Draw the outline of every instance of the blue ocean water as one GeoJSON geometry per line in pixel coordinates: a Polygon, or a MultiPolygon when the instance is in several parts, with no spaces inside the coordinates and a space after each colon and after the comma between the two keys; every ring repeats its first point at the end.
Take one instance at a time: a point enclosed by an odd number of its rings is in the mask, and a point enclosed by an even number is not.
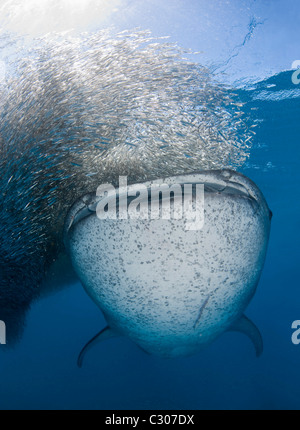
{"type": "Polygon", "coordinates": [[[257,291],[246,312],[259,328],[264,340],[264,353],[259,359],[255,357],[253,346],[244,335],[236,333],[225,333],[215,342],[199,353],[187,358],[163,359],[146,354],[127,338],[115,338],[98,345],[87,357],[85,365],[80,370],[76,365],[77,356],[83,344],[105,324],[104,318],[78,282],[33,304],[28,316],[25,330],[21,340],[13,349],[1,352],[1,361],[0,409],[298,409],[300,405],[300,376],[298,368],[300,347],[291,342],[291,322],[300,318],[298,282],[299,232],[298,224],[300,175],[298,166],[300,153],[297,145],[300,133],[299,112],[299,91],[291,81],[291,71],[276,75],[248,90],[240,90],[250,113],[259,120],[251,156],[242,172],[254,180],[263,192],[273,213],[272,228],[266,262],[257,291]]]}
{"type": "MultiPolygon", "coordinates": [[[[270,239],[265,265],[256,293],[245,313],[260,329],[264,343],[264,353],[256,359],[253,346],[246,336],[232,332],[225,333],[207,348],[190,357],[165,359],[146,354],[127,338],[113,338],[95,347],[87,356],[84,366],[80,369],[76,365],[78,355],[83,345],[105,325],[104,317],[86,294],[78,281],[33,303],[27,315],[24,332],[13,348],[4,348],[0,344],[0,409],[181,409],[300,409],[300,373],[298,367],[300,356],[300,345],[294,345],[291,340],[293,321],[300,319],[298,274],[299,256],[299,186],[300,86],[292,82],[292,69],[283,72],[270,74],[253,85],[239,87],[239,95],[245,104],[243,109],[257,124],[249,159],[239,170],[253,180],[263,192],[273,215],[270,239]]],[[[235,77],[239,77],[234,61],[239,58],[243,44],[248,43],[255,27],[258,31],[272,22],[278,23],[283,15],[288,23],[292,16],[297,17],[298,6],[296,1],[277,2],[273,9],[265,1],[249,2],[231,1],[228,13],[216,7],[217,1],[210,2],[206,14],[194,10],[197,2],[193,1],[193,7],[187,8],[184,15],[176,12],[170,15],[167,7],[161,12],[161,19],[156,21],[156,15],[140,6],[137,22],[143,27],[153,29],[158,35],[170,33],[175,41],[180,33],[182,44],[197,50],[208,44],[212,48],[203,54],[208,64],[216,58],[225,64],[230,55],[231,61],[226,70],[227,75],[235,71],[235,77]],[[233,13],[242,4],[256,14],[255,7],[261,8],[261,18],[253,19],[233,13]],[[245,21],[248,33],[241,38],[230,30],[238,26],[245,21]],[[214,30],[214,39],[208,31],[207,38],[203,38],[197,19],[201,17],[205,32],[211,26],[214,30]],[[212,8],[216,13],[218,19],[212,19],[212,8]],[[180,15],[180,26],[173,18],[180,15]],[[233,39],[234,50],[227,44],[233,39]],[[265,22],[264,16],[271,18],[265,22]]],[[[292,51],[291,35],[283,31],[272,33],[277,49],[275,53],[270,40],[259,39],[265,42],[264,62],[273,61],[279,70],[284,62],[287,70],[294,59],[292,51]]],[[[246,52],[258,51],[258,58],[263,59],[261,43],[257,42],[246,52]]],[[[247,74],[252,75],[256,66],[261,72],[263,60],[257,62],[247,74]]]]}

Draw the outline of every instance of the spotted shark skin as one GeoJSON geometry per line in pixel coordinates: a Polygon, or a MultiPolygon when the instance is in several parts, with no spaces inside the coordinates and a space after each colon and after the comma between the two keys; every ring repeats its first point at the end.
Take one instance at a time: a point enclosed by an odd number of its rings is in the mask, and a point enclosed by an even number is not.
{"type": "MultiPolygon", "coordinates": [[[[108,326],[93,338],[95,342],[118,334],[127,336],[149,353],[165,357],[173,357],[193,354],[227,330],[236,330],[246,333],[253,342],[258,356],[262,351],[262,340],[258,329],[243,313],[255,292],[265,260],[272,214],[260,190],[250,179],[239,173],[226,169],[197,172],[144,183],[148,188],[154,184],[204,184],[204,224],[200,230],[186,230],[186,219],[155,220],[141,219],[99,219],[95,211],[99,199],[94,192],[84,196],[76,202],[70,210],[65,223],[64,240],[74,268],[88,294],[103,312],[108,326]]],[[[80,365],[86,351],[84,347],[79,360],[80,365]]]]}

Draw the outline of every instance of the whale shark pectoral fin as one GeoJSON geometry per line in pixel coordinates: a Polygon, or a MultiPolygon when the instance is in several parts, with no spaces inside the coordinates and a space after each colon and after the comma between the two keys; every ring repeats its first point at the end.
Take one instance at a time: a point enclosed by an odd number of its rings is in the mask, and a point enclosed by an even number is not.
{"type": "Polygon", "coordinates": [[[259,330],[253,322],[244,315],[242,315],[242,317],[233,324],[229,329],[229,331],[237,331],[243,333],[249,337],[255,348],[257,358],[258,357],[262,354],[263,350],[263,342],[262,337],[259,330]]]}
{"type": "Polygon", "coordinates": [[[78,367],[82,367],[84,357],[87,351],[98,343],[103,341],[112,337],[118,336],[118,334],[108,326],[107,326],[103,329],[88,342],[83,348],[80,353],[78,357],[77,363],[78,367]]]}

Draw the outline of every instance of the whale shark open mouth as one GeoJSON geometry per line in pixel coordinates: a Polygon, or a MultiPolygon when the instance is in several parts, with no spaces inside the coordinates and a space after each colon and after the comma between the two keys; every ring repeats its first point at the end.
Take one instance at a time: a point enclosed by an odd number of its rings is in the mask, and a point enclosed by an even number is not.
{"type": "Polygon", "coordinates": [[[79,365],[87,349],[98,341],[119,334],[128,336],[147,352],[166,357],[191,354],[212,341],[225,330],[237,330],[246,333],[254,343],[258,356],[262,350],[262,341],[258,328],[242,314],[254,294],[264,264],[272,214],[260,190],[250,179],[234,171],[226,169],[202,171],[145,182],[141,184],[127,183],[127,177],[120,177],[118,189],[109,184],[102,184],[95,192],[86,194],[74,203],[66,217],[64,231],[64,242],[75,269],[86,291],[101,309],[108,323],[107,327],[88,343],[80,355],[79,365]]]}
{"type": "MultiPolygon", "coordinates": [[[[149,181],[144,182],[142,185],[146,187],[150,192],[152,185],[158,185],[165,184],[169,186],[176,184],[203,184],[205,193],[220,193],[247,199],[254,206],[258,206],[262,204],[267,207],[263,197],[256,185],[248,178],[234,171],[227,169],[221,170],[201,171],[193,173],[149,181]]],[[[75,203],[69,211],[65,221],[64,236],[65,244],[68,237],[69,230],[86,217],[96,212],[97,207],[103,196],[98,197],[95,191],[84,195],[75,203]]],[[[120,191],[118,188],[115,195],[119,200],[120,191]]],[[[266,209],[269,211],[269,218],[272,219],[272,213],[270,209],[266,209]]],[[[148,196],[148,200],[152,199],[149,191],[148,196]]],[[[127,196],[128,202],[133,199],[127,196]]],[[[130,182],[128,185],[131,186],[130,182]]]]}

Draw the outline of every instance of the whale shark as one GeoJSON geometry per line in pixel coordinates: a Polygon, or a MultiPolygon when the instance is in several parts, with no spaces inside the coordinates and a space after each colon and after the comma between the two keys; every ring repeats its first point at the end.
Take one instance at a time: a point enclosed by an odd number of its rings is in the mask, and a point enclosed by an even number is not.
{"type": "MultiPolygon", "coordinates": [[[[91,193],[83,196],[74,203],[67,216],[65,223],[64,240],[74,268],[87,293],[101,310],[108,324],[81,351],[78,361],[80,367],[87,351],[98,342],[117,335],[128,336],[146,352],[163,357],[175,357],[193,354],[229,329],[245,333],[253,342],[258,357],[262,352],[263,346],[261,334],[253,322],[243,314],[254,294],[263,268],[267,249],[272,214],[261,191],[250,179],[240,173],[228,169],[203,171],[145,182],[140,189],[148,191],[154,187],[169,187],[171,214],[168,219],[132,216],[124,217],[113,216],[101,217],[96,207],[119,207],[119,216],[121,212],[120,200],[124,198],[124,190],[121,186],[114,193],[91,193]],[[202,186],[202,200],[190,198],[193,210],[203,212],[199,228],[188,228],[188,218],[182,210],[182,217],[176,216],[175,207],[184,206],[185,191],[198,184],[202,186]],[[176,199],[174,184],[182,186],[182,196],[176,199]]],[[[151,201],[150,193],[137,192],[139,210],[151,201]]],[[[160,207],[162,208],[168,196],[160,193],[160,207]]],[[[133,205],[132,191],[127,194],[127,203],[133,205]]]]}
{"type": "Polygon", "coordinates": [[[79,35],[75,38],[69,34],[46,35],[24,43],[13,33],[2,34],[0,51],[5,62],[5,78],[0,86],[0,189],[0,319],[6,322],[8,348],[19,341],[26,325],[26,317],[33,302],[46,295],[72,284],[76,277],[66,256],[62,238],[65,217],[75,201],[104,182],[115,183],[120,175],[128,175],[132,184],[168,176],[173,176],[202,169],[239,168],[249,158],[256,122],[244,107],[242,92],[218,82],[207,67],[186,57],[186,52],[178,45],[153,36],[150,31],[134,29],[119,33],[111,28],[79,35]]]}

